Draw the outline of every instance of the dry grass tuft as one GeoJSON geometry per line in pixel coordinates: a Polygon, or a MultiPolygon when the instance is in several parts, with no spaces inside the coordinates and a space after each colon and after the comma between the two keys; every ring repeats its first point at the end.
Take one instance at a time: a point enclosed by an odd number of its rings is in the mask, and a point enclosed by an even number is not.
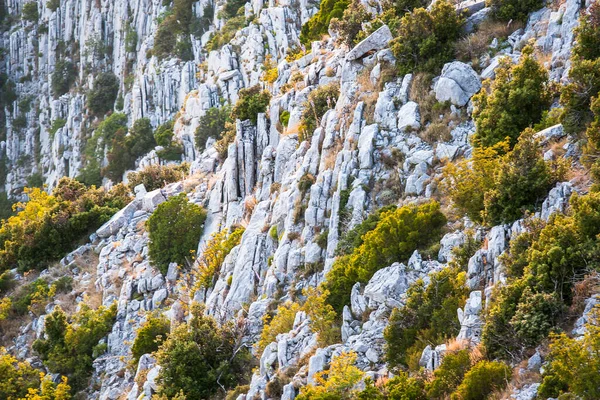
{"type": "Polygon", "coordinates": [[[457,43],[456,50],[457,59],[466,62],[472,62],[477,65],[477,59],[488,51],[488,47],[495,37],[500,42],[504,41],[511,34],[518,29],[523,27],[523,23],[515,21],[507,23],[488,20],[483,23],[478,27],[477,31],[463,38],[457,43]]]}

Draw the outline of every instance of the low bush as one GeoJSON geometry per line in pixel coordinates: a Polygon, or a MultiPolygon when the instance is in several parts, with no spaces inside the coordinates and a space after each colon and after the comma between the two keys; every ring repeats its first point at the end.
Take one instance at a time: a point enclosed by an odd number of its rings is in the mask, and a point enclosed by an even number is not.
{"type": "Polygon", "coordinates": [[[452,400],[475,400],[486,399],[492,393],[496,391],[500,391],[506,387],[511,378],[512,374],[510,367],[503,363],[495,361],[488,361],[484,360],[474,365],[466,374],[463,381],[458,387],[456,391],[452,396],[452,400]]]}
{"type": "Polygon", "coordinates": [[[135,339],[131,348],[133,359],[133,365],[137,367],[141,355],[154,353],[159,347],[162,342],[167,339],[170,329],[170,321],[162,315],[149,315],[147,319],[140,327],[137,331],[135,339]]]}
{"type": "Polygon", "coordinates": [[[339,41],[351,48],[358,42],[358,39],[362,37],[363,28],[362,27],[364,23],[370,21],[372,17],[361,2],[357,0],[352,0],[349,6],[344,10],[342,18],[332,18],[330,22],[330,28],[337,32],[339,41]]]}
{"type": "Polygon", "coordinates": [[[413,369],[418,369],[418,361],[424,348],[430,343],[435,343],[455,337],[460,330],[460,324],[456,318],[456,309],[464,304],[468,296],[469,291],[466,285],[466,274],[455,267],[449,267],[439,272],[430,274],[430,284],[426,285],[423,280],[419,280],[408,288],[406,302],[403,307],[394,309],[390,317],[388,326],[385,331],[387,362],[393,366],[405,365],[413,369]]]}
{"type": "Polygon", "coordinates": [[[490,4],[492,8],[492,15],[497,19],[504,21],[509,21],[513,20],[526,21],[530,13],[543,7],[545,3],[543,0],[490,0],[490,4]]]}
{"type": "Polygon", "coordinates": [[[439,240],[442,228],[446,222],[445,216],[441,213],[439,204],[434,201],[420,205],[409,205],[382,213],[380,220],[374,229],[363,235],[363,243],[349,255],[337,258],[322,287],[330,292],[327,298],[328,303],[332,305],[337,312],[341,312],[344,305],[349,303],[349,298],[352,286],[357,282],[367,283],[376,271],[397,262],[407,261],[416,248],[426,248],[434,241],[439,240]]]}
{"type": "Polygon", "coordinates": [[[100,115],[106,114],[107,112],[112,110],[119,91],[119,79],[111,72],[102,72],[94,79],[93,89],[90,90],[87,95],[87,102],[88,108],[93,114],[100,115]]]}
{"type": "Polygon", "coordinates": [[[158,394],[171,398],[182,391],[190,399],[211,398],[220,392],[221,397],[225,395],[227,389],[234,387],[242,381],[250,366],[250,354],[242,345],[241,338],[235,330],[232,324],[219,325],[212,317],[204,315],[204,307],[194,302],[191,307],[189,322],[178,325],[156,353],[156,359],[161,368],[158,378],[159,387],[158,394]]]}
{"type": "Polygon", "coordinates": [[[182,180],[189,172],[189,163],[183,163],[178,165],[159,165],[155,164],[147,166],[143,170],[131,172],[127,175],[129,189],[133,192],[135,187],[141,184],[145,187],[146,191],[150,191],[161,188],[171,183],[182,180]]]}
{"type": "Polygon", "coordinates": [[[447,165],[443,173],[442,189],[449,195],[454,205],[459,211],[478,223],[494,224],[511,222],[521,217],[528,211],[534,211],[541,206],[542,201],[554,184],[564,178],[566,171],[564,163],[544,161],[543,151],[533,131],[529,129],[523,132],[513,150],[509,152],[509,141],[501,142],[492,147],[475,147],[471,159],[447,165]]]}
{"type": "Polygon", "coordinates": [[[198,289],[202,288],[206,289],[210,288],[214,284],[224,260],[234,247],[240,244],[242,236],[245,230],[244,228],[240,227],[230,230],[223,230],[212,235],[211,239],[207,242],[204,250],[197,260],[196,283],[198,289]]]}
{"type": "Polygon", "coordinates": [[[426,388],[428,397],[432,399],[443,399],[450,395],[459,386],[467,372],[471,367],[471,358],[468,350],[458,350],[460,351],[445,353],[439,368],[434,371],[432,380],[428,383],[426,388]]]}
{"type": "Polygon", "coordinates": [[[293,324],[297,313],[301,308],[297,303],[287,302],[278,307],[274,316],[267,314],[263,317],[264,326],[259,341],[256,343],[257,355],[261,356],[265,348],[271,343],[276,341],[277,335],[289,332],[293,328],[293,324]]]}
{"type": "Polygon", "coordinates": [[[437,73],[444,63],[454,58],[455,45],[461,34],[461,29],[465,19],[456,13],[455,7],[446,0],[439,0],[434,3],[429,11],[424,8],[418,8],[400,18],[399,26],[394,39],[390,43],[390,47],[396,59],[396,64],[400,74],[412,73],[422,71],[437,73]]]}
{"type": "MultiPolygon", "coordinates": [[[[586,332],[582,339],[569,338],[565,333],[551,335],[550,351],[547,357],[548,363],[544,368],[542,383],[538,392],[539,398],[566,398],[570,395],[583,400],[590,400],[600,398],[600,377],[596,372],[600,367],[600,328],[594,323],[587,323],[586,332]]],[[[587,321],[598,320],[599,314],[597,307],[592,311],[592,318],[587,321]]]]}
{"type": "Polygon", "coordinates": [[[299,131],[299,141],[310,140],[315,130],[319,125],[323,116],[327,110],[332,109],[335,105],[339,96],[340,90],[339,84],[334,82],[325,85],[319,86],[309,94],[307,101],[304,102],[301,120],[301,125],[299,131]]]}
{"type": "Polygon", "coordinates": [[[299,394],[296,398],[299,400],[315,400],[338,399],[343,400],[355,398],[358,391],[356,387],[363,377],[364,372],[355,366],[356,358],[356,354],[352,352],[343,352],[332,360],[329,369],[317,373],[314,378],[317,385],[309,385],[302,388],[299,394]]]}
{"type": "Polygon", "coordinates": [[[67,376],[74,390],[82,390],[87,386],[89,378],[93,369],[92,364],[102,346],[97,343],[111,331],[116,315],[117,308],[115,304],[108,308],[102,306],[95,310],[83,302],[78,312],[71,317],[69,321],[65,313],[58,307],[45,318],[45,338],[36,340],[33,345],[33,349],[37,352],[49,371],[67,376]]]}
{"type": "Polygon", "coordinates": [[[200,118],[198,127],[195,132],[195,140],[197,149],[201,152],[204,151],[208,138],[211,137],[217,140],[221,139],[223,133],[226,129],[226,124],[231,121],[231,106],[224,106],[222,107],[213,107],[208,110],[205,115],[200,118]]]}
{"type": "Polygon", "coordinates": [[[327,34],[330,22],[333,18],[342,19],[344,11],[351,2],[348,0],[323,0],[319,6],[319,11],[304,24],[301,29],[300,40],[302,44],[309,46],[311,42],[321,40],[323,35],[327,34]]]}
{"type": "Polygon", "coordinates": [[[18,267],[26,271],[33,268],[43,269],[53,261],[58,260],[74,248],[81,239],[93,232],[130,201],[129,195],[121,185],[109,191],[93,187],[89,188],[73,179],[62,178],[50,195],[39,188],[24,190],[29,200],[24,203],[18,203],[17,208],[22,210],[0,224],[0,271],[18,267]]]}
{"type": "Polygon", "coordinates": [[[174,134],[173,129],[174,123],[171,119],[171,121],[166,122],[157,127],[154,133],[154,137],[156,144],[160,146],[167,147],[172,143],[172,139],[174,134]]]}
{"type": "Polygon", "coordinates": [[[238,119],[242,121],[249,120],[256,125],[258,113],[265,113],[271,97],[270,92],[261,89],[259,85],[256,85],[249,88],[241,89],[239,92],[239,98],[232,110],[232,120],[238,119]]]}
{"type": "Polygon", "coordinates": [[[203,231],[203,225],[206,218],[206,212],[203,208],[188,201],[186,195],[182,193],[158,205],[156,210],[146,222],[150,241],[148,246],[150,259],[155,266],[165,275],[171,261],[183,266],[191,255],[190,253],[196,250],[201,235],[203,231]]]}
{"type": "Polygon", "coordinates": [[[51,87],[52,93],[55,98],[59,97],[68,92],[74,83],[77,76],[77,71],[75,66],[72,62],[60,59],[56,62],[54,71],[51,76],[51,87]]]}
{"type": "Polygon", "coordinates": [[[39,14],[38,10],[37,1],[30,1],[23,4],[22,13],[22,18],[23,20],[35,23],[37,22],[39,18],[39,14]]]}
{"type": "Polygon", "coordinates": [[[521,132],[526,128],[538,123],[541,119],[545,110],[549,108],[553,96],[549,84],[547,71],[533,58],[533,48],[528,46],[523,50],[520,62],[514,66],[509,58],[502,59],[500,66],[496,70],[496,76],[492,84],[488,81],[484,82],[484,88],[473,99],[474,108],[473,115],[477,130],[473,140],[474,145],[487,147],[492,146],[509,138],[511,148],[515,144],[521,132]]]}

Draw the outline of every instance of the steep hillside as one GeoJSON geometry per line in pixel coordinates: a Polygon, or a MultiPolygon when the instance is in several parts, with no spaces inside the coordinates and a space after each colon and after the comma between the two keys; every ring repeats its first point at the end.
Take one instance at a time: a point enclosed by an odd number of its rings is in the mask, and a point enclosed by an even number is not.
{"type": "Polygon", "coordinates": [[[600,225],[599,165],[600,127],[600,4],[590,0],[408,1],[238,1],[183,0],[115,1],[16,0],[0,3],[0,181],[2,185],[0,243],[0,399],[373,399],[600,398],[597,314],[600,225]]]}

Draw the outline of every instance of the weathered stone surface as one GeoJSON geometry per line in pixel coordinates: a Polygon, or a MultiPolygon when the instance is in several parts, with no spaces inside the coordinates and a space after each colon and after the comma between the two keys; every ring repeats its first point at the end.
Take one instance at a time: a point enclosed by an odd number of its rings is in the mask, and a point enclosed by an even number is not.
{"type": "Polygon", "coordinates": [[[387,47],[388,43],[393,37],[389,28],[387,25],[383,25],[378,29],[358,44],[346,55],[346,59],[350,61],[356,60],[371,51],[383,49],[383,48],[387,47]]]}

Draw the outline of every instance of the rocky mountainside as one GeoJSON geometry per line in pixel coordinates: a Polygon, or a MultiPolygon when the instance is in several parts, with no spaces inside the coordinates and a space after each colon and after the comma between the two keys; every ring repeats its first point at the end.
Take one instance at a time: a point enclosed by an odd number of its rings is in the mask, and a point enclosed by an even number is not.
{"type": "MultiPolygon", "coordinates": [[[[318,38],[310,37],[310,27],[333,5],[309,1],[116,0],[6,0],[0,9],[1,184],[8,201],[46,199],[24,187],[39,187],[70,204],[90,195],[78,188],[70,198],[64,192],[78,180],[115,194],[128,183],[131,194],[123,204],[94,195],[91,202],[114,211],[87,223],[93,233],[69,240],[68,250],[52,242],[54,253],[25,266],[43,235],[59,242],[79,224],[65,230],[41,230],[43,208],[30,212],[22,202],[0,230],[0,294],[11,302],[0,303],[1,357],[12,357],[48,374],[58,387],[64,374],[79,398],[102,399],[199,398],[261,399],[328,398],[488,398],[535,399],[571,392],[575,398],[593,399],[598,390],[548,384],[560,369],[551,332],[563,332],[582,341],[596,321],[599,201],[594,188],[594,144],[599,126],[593,100],[600,90],[599,68],[585,52],[587,32],[600,26],[592,17],[579,29],[582,17],[600,15],[592,0],[546,1],[509,19],[502,16],[503,2],[471,0],[450,5],[458,28],[452,39],[429,33],[440,47],[427,57],[424,47],[406,52],[408,38],[418,37],[419,18],[437,18],[449,2],[346,2],[318,38]],[[231,329],[232,355],[197,366],[182,345],[197,322],[212,327],[194,340],[202,348],[204,338],[231,329]],[[53,342],[61,308],[66,314],[60,351],[96,317],[86,374],[64,360],[82,358],[83,339],[59,360],[53,342]],[[575,90],[587,113],[583,128],[574,130],[568,89],[582,80],[573,64],[590,62],[586,77],[599,80],[592,91],[575,90]],[[447,358],[466,350],[472,363],[444,393],[432,387],[447,358]],[[181,226],[158,238],[159,217],[181,196],[203,212],[198,232],[183,208],[161,217],[181,226]],[[468,385],[468,374],[486,363],[508,369],[498,382],[473,374],[483,388],[476,394],[468,385]],[[181,164],[185,173],[156,185],[148,171],[173,171],[181,164]],[[147,121],[152,144],[134,152],[138,137],[142,120],[147,121]],[[19,242],[18,223],[31,235],[12,259],[8,255],[19,242]],[[182,259],[171,255],[187,236],[194,244],[182,259]],[[185,385],[178,359],[200,374],[185,385]],[[161,321],[168,327],[147,339],[149,321],[161,321]],[[336,381],[336,369],[349,357],[345,385],[336,381]],[[244,352],[243,371],[233,374],[235,359],[244,352]],[[159,139],[159,129],[171,130],[166,142],[159,139]],[[221,109],[227,121],[214,122],[221,109]],[[169,242],[160,252],[155,249],[161,240],[169,242]],[[434,287],[446,294],[435,301],[434,287]],[[156,336],[164,345],[152,348],[156,336]]],[[[0,397],[20,398],[5,389],[0,376],[0,397]]],[[[228,355],[224,338],[215,351],[228,355]]],[[[595,371],[597,358],[583,370],[595,371]]]]}

